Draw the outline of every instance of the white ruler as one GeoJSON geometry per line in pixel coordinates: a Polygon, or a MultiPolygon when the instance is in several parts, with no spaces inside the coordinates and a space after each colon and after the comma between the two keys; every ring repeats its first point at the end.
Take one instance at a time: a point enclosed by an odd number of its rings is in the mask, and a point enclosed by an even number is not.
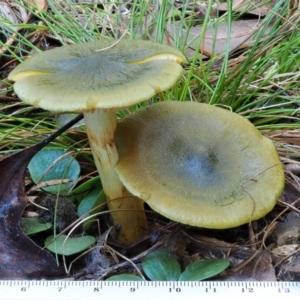
{"type": "Polygon", "coordinates": [[[114,299],[127,300],[135,300],[152,299],[157,300],[161,299],[165,300],[172,299],[188,299],[186,300],[202,299],[206,300],[211,299],[228,299],[232,300],[236,299],[247,300],[245,299],[284,300],[295,299],[300,300],[300,282],[219,282],[215,281],[189,282],[153,282],[149,281],[139,282],[135,282],[91,281],[15,281],[10,280],[8,281],[0,281],[0,299],[6,299],[23,300],[28,299],[32,300],[36,299],[43,300],[73,300],[77,299],[84,300],[109,300],[114,299]]]}

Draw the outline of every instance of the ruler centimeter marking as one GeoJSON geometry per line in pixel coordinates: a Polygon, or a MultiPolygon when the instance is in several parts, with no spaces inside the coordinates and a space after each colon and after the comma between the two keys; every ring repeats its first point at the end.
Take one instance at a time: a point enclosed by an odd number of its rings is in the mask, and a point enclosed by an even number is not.
{"type": "Polygon", "coordinates": [[[37,299],[42,300],[74,300],[78,299],[83,300],[109,300],[120,299],[125,300],[162,299],[167,300],[168,298],[179,299],[235,299],[242,296],[242,300],[255,299],[254,297],[268,297],[272,300],[286,300],[295,299],[300,300],[300,282],[231,282],[209,281],[194,282],[190,281],[182,282],[166,282],[146,281],[142,282],[132,281],[73,281],[57,280],[53,281],[45,280],[38,281],[12,280],[0,280],[0,300],[24,300],[28,299],[33,300],[37,299]]]}

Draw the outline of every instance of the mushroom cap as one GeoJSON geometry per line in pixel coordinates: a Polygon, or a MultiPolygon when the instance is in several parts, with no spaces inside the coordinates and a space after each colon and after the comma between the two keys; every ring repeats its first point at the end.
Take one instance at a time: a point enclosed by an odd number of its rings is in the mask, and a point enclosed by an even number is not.
{"type": "Polygon", "coordinates": [[[115,140],[119,153],[119,160],[116,166],[116,170],[125,187],[133,194],[144,200],[156,211],[170,219],[186,224],[194,226],[219,229],[235,227],[253,220],[259,219],[272,210],[284,187],[284,170],[272,141],[265,137],[247,120],[239,115],[218,107],[194,102],[185,102],[169,101],[155,104],[140,110],[124,118],[118,125],[115,136],[115,140]]]}
{"type": "Polygon", "coordinates": [[[9,75],[9,80],[15,81],[14,90],[21,100],[27,103],[49,110],[57,112],[78,112],[91,111],[96,108],[101,108],[105,109],[126,107],[147,99],[155,94],[171,87],[181,75],[183,69],[180,65],[185,59],[184,55],[178,50],[171,47],[147,41],[137,40],[123,40],[117,41],[99,40],[91,42],[64,46],[40,53],[26,60],[14,69],[9,75]]]}

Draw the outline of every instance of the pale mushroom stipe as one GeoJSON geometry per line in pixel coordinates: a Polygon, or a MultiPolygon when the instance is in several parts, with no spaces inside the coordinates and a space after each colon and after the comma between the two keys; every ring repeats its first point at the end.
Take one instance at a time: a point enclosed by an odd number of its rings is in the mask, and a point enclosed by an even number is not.
{"type": "Polygon", "coordinates": [[[114,134],[117,124],[116,110],[130,106],[150,98],[156,94],[169,88],[180,78],[182,71],[181,63],[186,59],[181,52],[171,47],[147,41],[122,40],[118,42],[109,40],[100,40],[92,42],[64,46],[38,54],[26,60],[14,69],[9,75],[9,80],[15,81],[14,90],[20,99],[29,104],[57,113],[74,112],[83,113],[88,137],[96,166],[98,170],[108,202],[108,206],[112,213],[113,225],[120,225],[119,241],[128,244],[136,241],[147,233],[147,222],[144,210],[143,201],[131,195],[126,189],[120,180],[115,170],[115,165],[118,159],[118,154],[114,141],[114,134]]]}
{"type": "Polygon", "coordinates": [[[123,119],[118,125],[115,136],[116,145],[119,152],[119,160],[115,168],[122,182],[131,193],[140,198],[145,200],[152,209],[172,220],[193,226],[220,229],[235,227],[263,217],[272,210],[284,188],[285,179],[283,166],[280,161],[277,151],[272,141],[265,137],[247,120],[239,115],[215,106],[193,102],[166,101],[151,105],[133,113],[123,119]]]}

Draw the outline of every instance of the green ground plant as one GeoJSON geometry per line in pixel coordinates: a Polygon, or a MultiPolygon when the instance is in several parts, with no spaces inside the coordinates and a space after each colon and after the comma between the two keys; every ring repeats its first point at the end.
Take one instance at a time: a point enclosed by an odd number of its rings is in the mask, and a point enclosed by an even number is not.
{"type": "MultiPolygon", "coordinates": [[[[148,279],[152,281],[197,281],[204,280],[219,274],[223,271],[229,266],[229,262],[224,259],[213,259],[201,260],[197,262],[192,263],[187,266],[183,272],[181,272],[181,268],[179,263],[174,255],[170,251],[166,250],[158,250],[148,254],[143,258],[141,262],[142,268],[144,272],[148,279]]],[[[107,280],[112,281],[141,281],[146,280],[139,276],[128,274],[121,274],[109,277],[107,280]]]]}

